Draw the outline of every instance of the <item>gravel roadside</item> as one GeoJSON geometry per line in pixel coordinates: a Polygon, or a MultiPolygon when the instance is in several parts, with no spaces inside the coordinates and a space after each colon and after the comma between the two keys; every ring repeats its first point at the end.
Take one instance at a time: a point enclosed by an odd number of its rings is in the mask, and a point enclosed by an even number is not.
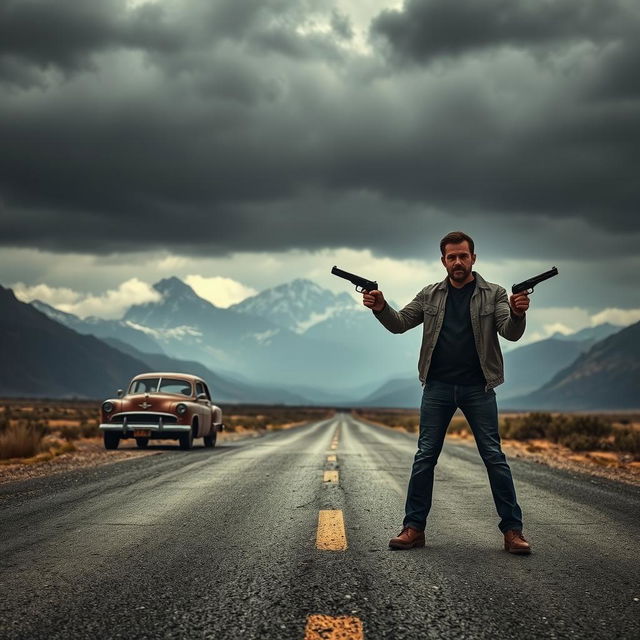
{"type": "MultiPolygon", "coordinates": [[[[47,461],[28,463],[18,462],[0,465],[0,484],[42,477],[88,467],[92,467],[124,461],[134,458],[161,454],[173,450],[178,446],[175,440],[154,441],[150,444],[148,449],[142,450],[137,448],[134,440],[123,441],[117,450],[105,450],[102,437],[73,440],[76,450],[59,455],[47,461]]],[[[218,442],[229,442],[241,439],[260,436],[264,431],[241,429],[236,432],[222,432],[218,434],[218,442]]],[[[195,447],[202,446],[197,441],[195,447]]]]}

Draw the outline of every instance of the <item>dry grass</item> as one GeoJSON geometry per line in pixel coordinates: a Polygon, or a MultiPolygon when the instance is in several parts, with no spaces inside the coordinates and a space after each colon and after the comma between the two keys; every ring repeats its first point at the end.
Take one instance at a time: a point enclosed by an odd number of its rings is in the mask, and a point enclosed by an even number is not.
{"type": "Polygon", "coordinates": [[[4,459],[0,459],[0,465],[13,465],[17,464],[26,465],[32,465],[49,461],[58,456],[75,451],[76,447],[74,443],[70,442],[62,442],[47,448],[47,449],[29,457],[16,457],[4,459]]]}
{"type": "Polygon", "coordinates": [[[30,457],[40,452],[43,434],[34,428],[23,423],[10,425],[0,433],[0,459],[4,459],[30,457]]]}

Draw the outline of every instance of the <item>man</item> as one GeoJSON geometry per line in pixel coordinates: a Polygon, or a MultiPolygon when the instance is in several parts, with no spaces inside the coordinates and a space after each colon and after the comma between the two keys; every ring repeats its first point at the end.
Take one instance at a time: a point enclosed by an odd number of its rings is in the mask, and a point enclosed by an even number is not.
{"type": "Polygon", "coordinates": [[[408,487],[403,528],[399,535],[390,540],[389,546],[394,549],[407,549],[424,546],[426,521],[431,506],[434,472],[450,420],[458,407],[462,410],[473,432],[479,452],[487,469],[493,498],[500,518],[499,527],[504,536],[505,551],[518,554],[528,554],[532,550],[522,533],[522,512],[517,502],[511,471],[500,445],[497,409],[494,388],[503,382],[503,361],[497,334],[515,342],[523,335],[529,300],[525,292],[508,297],[504,288],[486,281],[472,268],[476,260],[473,240],[463,232],[450,232],[440,242],[441,260],[447,272],[447,278],[442,282],[425,287],[399,312],[387,305],[381,290],[363,292],[363,304],[371,309],[379,321],[392,333],[402,333],[423,323],[423,336],[418,366],[420,380],[424,386],[421,406],[419,440],[408,487]]]}

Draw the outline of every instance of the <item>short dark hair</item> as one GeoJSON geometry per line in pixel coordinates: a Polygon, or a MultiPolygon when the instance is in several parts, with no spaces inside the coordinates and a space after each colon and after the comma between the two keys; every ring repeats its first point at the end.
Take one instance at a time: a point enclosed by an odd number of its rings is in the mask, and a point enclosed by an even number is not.
{"type": "Polygon", "coordinates": [[[453,231],[444,236],[440,242],[440,247],[442,256],[446,255],[445,254],[445,248],[447,244],[460,244],[466,240],[468,242],[471,254],[474,254],[474,242],[470,236],[461,231],[453,231]]]}

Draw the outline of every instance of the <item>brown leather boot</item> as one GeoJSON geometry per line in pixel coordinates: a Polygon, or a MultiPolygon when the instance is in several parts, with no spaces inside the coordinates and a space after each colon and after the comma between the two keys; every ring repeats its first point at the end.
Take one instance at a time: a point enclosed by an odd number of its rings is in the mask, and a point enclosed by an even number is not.
{"type": "Polygon", "coordinates": [[[410,549],[414,547],[425,547],[425,540],[424,531],[421,531],[409,526],[405,526],[397,537],[392,538],[389,542],[389,547],[392,549],[410,549]]]}
{"type": "Polygon", "coordinates": [[[524,537],[521,530],[512,529],[504,532],[505,550],[514,554],[531,554],[531,546],[524,537]]]}

